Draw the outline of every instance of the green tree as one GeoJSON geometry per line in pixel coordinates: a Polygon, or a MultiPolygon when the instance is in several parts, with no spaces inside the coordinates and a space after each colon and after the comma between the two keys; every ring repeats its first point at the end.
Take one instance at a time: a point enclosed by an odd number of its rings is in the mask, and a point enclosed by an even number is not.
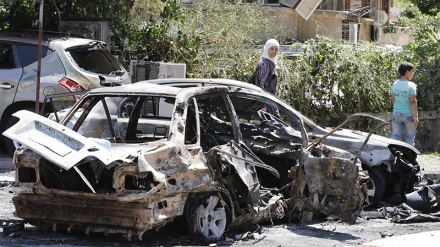
{"type": "Polygon", "coordinates": [[[283,33],[283,27],[275,24],[275,19],[267,15],[264,8],[260,5],[255,3],[245,4],[237,4],[226,2],[205,0],[199,1],[190,8],[185,8],[185,17],[184,21],[179,23],[178,29],[185,33],[200,37],[200,47],[194,60],[190,61],[191,67],[189,71],[189,76],[194,77],[200,77],[227,78],[241,80],[246,80],[254,70],[259,58],[260,58],[265,41],[270,38],[276,38],[282,41],[283,33]]]}
{"type": "Polygon", "coordinates": [[[404,47],[405,51],[411,56],[411,60],[416,67],[416,72],[413,80],[417,82],[419,92],[418,97],[419,107],[423,110],[438,110],[439,108],[438,102],[440,101],[440,87],[438,86],[440,82],[440,15],[433,16],[421,14],[417,14],[409,17],[403,17],[400,21],[411,28],[414,42],[404,47]]]}
{"type": "Polygon", "coordinates": [[[30,1],[25,0],[21,1],[4,1],[0,6],[0,30],[11,29],[31,29],[35,26],[35,22],[38,18],[35,13],[35,1],[30,1]]]}
{"type": "Polygon", "coordinates": [[[414,5],[418,7],[423,14],[432,15],[432,16],[437,15],[437,14],[440,10],[440,2],[437,0],[411,0],[414,5]]]}
{"type": "Polygon", "coordinates": [[[372,43],[355,44],[343,42],[324,36],[319,36],[301,45],[304,53],[293,60],[281,59],[282,66],[280,94],[283,99],[310,118],[324,125],[335,126],[342,122],[349,113],[362,112],[379,113],[391,111],[390,96],[390,85],[397,77],[396,69],[400,61],[404,60],[404,54],[379,47],[372,43]],[[315,77],[312,71],[318,67],[319,69],[315,77]]]}
{"type": "MultiPolygon", "coordinates": [[[[45,30],[56,30],[60,19],[104,19],[110,22],[112,43],[119,51],[118,56],[127,68],[129,60],[138,59],[187,63],[187,77],[204,78],[214,77],[235,79],[245,81],[254,70],[261,55],[264,42],[270,38],[277,38],[282,45],[289,36],[283,32],[284,27],[276,24],[275,19],[267,13],[267,9],[256,3],[245,3],[239,4],[234,1],[216,1],[204,0],[195,2],[189,7],[182,7],[180,1],[170,0],[108,0],[104,6],[101,1],[71,0],[45,1],[45,30]]],[[[280,97],[305,114],[320,123],[334,126],[343,121],[348,113],[361,112],[381,113],[391,110],[389,90],[391,83],[397,78],[396,67],[403,60],[407,60],[415,64],[418,71],[414,79],[419,86],[420,105],[423,110],[432,110],[437,106],[439,92],[436,86],[438,80],[439,42],[438,18],[422,15],[413,7],[412,15],[417,18],[407,18],[407,22],[414,28],[415,42],[400,53],[378,47],[373,43],[352,44],[321,36],[299,45],[304,52],[294,59],[281,55],[279,62],[282,69],[280,76],[280,97]],[[318,72],[314,77],[311,72],[318,67],[318,72]]],[[[22,3],[23,13],[29,13],[30,26],[35,27],[37,1],[12,1],[0,7],[1,29],[11,28],[11,19],[5,18],[18,8],[11,8],[12,4],[22,3]]]]}

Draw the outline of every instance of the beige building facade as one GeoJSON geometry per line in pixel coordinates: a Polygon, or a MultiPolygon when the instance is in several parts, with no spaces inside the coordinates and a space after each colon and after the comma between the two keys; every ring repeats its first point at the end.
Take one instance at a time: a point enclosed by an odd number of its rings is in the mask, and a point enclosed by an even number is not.
{"type": "Polygon", "coordinates": [[[287,30],[286,34],[292,39],[303,41],[313,38],[317,35],[324,35],[357,43],[357,42],[372,41],[380,45],[404,45],[409,44],[411,40],[407,29],[396,28],[391,32],[383,31],[391,29],[384,28],[396,21],[397,9],[392,8],[392,0],[296,0],[281,0],[270,3],[266,1],[265,6],[268,10],[268,14],[277,18],[278,24],[287,30]],[[305,18],[299,7],[298,3],[304,1],[315,1],[315,5],[306,10],[312,12],[305,18]]]}

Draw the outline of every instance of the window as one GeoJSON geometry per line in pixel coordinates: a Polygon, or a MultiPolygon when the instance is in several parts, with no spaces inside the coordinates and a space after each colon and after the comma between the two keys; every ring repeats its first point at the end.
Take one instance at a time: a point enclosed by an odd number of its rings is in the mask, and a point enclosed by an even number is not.
{"type": "Polygon", "coordinates": [[[361,28],[361,24],[355,23],[343,23],[342,26],[342,39],[345,40],[355,43],[357,43],[360,39],[361,28]]]}
{"type": "Polygon", "coordinates": [[[156,96],[129,96],[125,97],[115,96],[109,96],[105,97],[99,97],[89,98],[83,106],[75,114],[71,121],[74,130],[86,137],[105,139],[114,142],[134,142],[136,143],[148,141],[152,141],[168,137],[169,133],[172,111],[168,110],[174,106],[175,99],[156,96]]]}
{"type": "Polygon", "coordinates": [[[0,43],[0,69],[10,69],[15,68],[15,64],[13,52],[11,44],[5,43],[0,43]]]}
{"type": "Polygon", "coordinates": [[[196,113],[195,102],[194,104],[195,99],[190,99],[188,103],[188,104],[185,127],[185,144],[196,144],[198,140],[197,139],[198,135],[197,126],[196,113]]]}
{"type": "Polygon", "coordinates": [[[295,165],[301,154],[302,140],[302,136],[299,130],[299,124],[294,120],[294,116],[279,105],[263,96],[258,98],[244,94],[242,95],[231,95],[230,97],[239,122],[240,130],[244,144],[263,162],[268,166],[278,171],[280,179],[276,179],[271,171],[263,166],[256,166],[255,168],[261,186],[268,187],[280,187],[291,181],[286,172],[295,165]],[[266,105],[271,105],[279,109],[280,119],[263,110],[266,105]]]}
{"type": "Polygon", "coordinates": [[[78,66],[84,70],[100,74],[113,75],[119,76],[123,74],[123,69],[117,60],[113,57],[109,51],[96,48],[90,48],[92,49],[86,48],[88,49],[73,49],[68,51],[78,66]]]}
{"type": "Polygon", "coordinates": [[[262,0],[263,4],[270,5],[279,5],[280,1],[281,0],[262,0]]]}
{"type": "Polygon", "coordinates": [[[294,8],[297,13],[306,20],[310,19],[309,18],[320,4],[323,0],[280,0],[280,3],[283,5],[294,8]]]}
{"type": "MultiPolygon", "coordinates": [[[[99,100],[97,97],[94,101],[97,103],[93,104],[93,102],[89,107],[94,106],[90,109],[85,110],[81,109],[77,114],[83,114],[84,120],[78,128],[78,133],[86,137],[98,138],[107,139],[113,136],[111,127],[112,129],[117,118],[117,108],[116,106],[121,99],[118,97],[105,97],[99,100]],[[109,114],[106,113],[107,109],[109,114]],[[84,115],[87,114],[87,116],[84,115]]],[[[76,124],[80,124],[79,120],[76,124]]]]}
{"type": "MultiPolygon", "coordinates": [[[[17,46],[22,67],[25,67],[33,63],[37,62],[38,58],[38,46],[34,45],[30,45],[20,44],[17,46]]],[[[42,58],[53,52],[53,51],[43,46],[42,49],[42,58]]]]}
{"type": "Polygon", "coordinates": [[[200,140],[203,151],[207,151],[211,148],[215,146],[225,144],[230,141],[235,139],[230,115],[228,109],[224,100],[222,96],[218,95],[205,95],[196,98],[198,110],[200,121],[200,129],[201,135],[200,140]]]}
{"type": "Polygon", "coordinates": [[[302,136],[300,130],[300,124],[298,120],[293,118],[286,110],[277,106],[274,102],[270,102],[266,99],[265,101],[244,96],[233,95],[231,98],[239,123],[241,132],[243,139],[247,139],[250,141],[255,140],[256,136],[262,137],[263,136],[269,140],[276,141],[284,140],[284,142],[292,142],[301,143],[302,136]],[[280,116],[278,117],[266,112],[265,109],[267,105],[277,108],[280,116]]]}

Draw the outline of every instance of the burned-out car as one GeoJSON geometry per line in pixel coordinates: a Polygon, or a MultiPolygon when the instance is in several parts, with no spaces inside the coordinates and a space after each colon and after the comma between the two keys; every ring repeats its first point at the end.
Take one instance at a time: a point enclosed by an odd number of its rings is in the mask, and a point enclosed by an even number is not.
{"type": "MultiPolygon", "coordinates": [[[[367,171],[372,181],[368,184],[368,192],[367,203],[370,208],[379,206],[381,201],[391,204],[398,204],[405,201],[405,193],[410,193],[414,191],[414,185],[420,181],[420,167],[417,161],[417,156],[419,152],[416,148],[403,142],[377,135],[347,128],[348,120],[358,120],[361,118],[368,118],[377,120],[376,129],[385,125],[387,120],[368,114],[361,113],[352,115],[340,125],[334,128],[324,127],[316,123],[300,113],[294,112],[302,121],[310,143],[323,143],[327,145],[345,150],[355,155],[361,160],[363,170],[367,171]]],[[[256,86],[246,83],[225,79],[177,79],[170,78],[142,81],[146,83],[179,87],[188,87],[214,85],[235,86],[251,89],[258,90],[256,86]]]]}
{"type": "Polygon", "coordinates": [[[178,218],[187,220],[190,232],[209,241],[219,240],[228,229],[235,229],[283,218],[308,220],[311,215],[333,216],[354,224],[362,208],[367,194],[360,162],[349,152],[322,144],[308,146],[308,137],[302,120],[295,110],[277,98],[261,90],[229,86],[215,86],[182,88],[142,83],[110,88],[94,89],[81,97],[60,123],[26,111],[16,112],[19,122],[3,133],[23,145],[15,151],[16,185],[13,200],[17,215],[33,225],[53,229],[80,230],[86,232],[122,233],[130,239],[134,236],[140,239],[146,231],[157,229],[178,218]],[[280,112],[280,119],[263,111],[265,104],[275,104],[280,112]]]}

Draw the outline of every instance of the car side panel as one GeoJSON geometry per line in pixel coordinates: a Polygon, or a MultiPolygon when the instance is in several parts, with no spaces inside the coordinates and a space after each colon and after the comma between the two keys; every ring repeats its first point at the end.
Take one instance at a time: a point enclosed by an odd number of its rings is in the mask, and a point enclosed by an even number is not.
{"type": "MultiPolygon", "coordinates": [[[[64,93],[68,91],[57,82],[65,76],[65,72],[59,58],[56,53],[52,53],[42,59],[41,66],[40,89],[40,102],[44,101],[44,94],[64,93]]],[[[37,76],[38,66],[38,62],[34,62],[28,66],[24,67],[24,74],[17,91],[16,101],[35,101],[36,95],[35,91],[36,89],[37,76]]],[[[73,105],[73,98],[70,98],[72,102],[73,105]]]]}
{"type": "Polygon", "coordinates": [[[8,69],[0,69],[0,102],[1,100],[0,109],[0,117],[2,117],[5,110],[9,105],[13,103],[18,87],[18,82],[22,76],[23,72],[22,68],[19,66],[19,62],[16,48],[12,45],[14,61],[15,59],[16,68],[8,69]]]}

